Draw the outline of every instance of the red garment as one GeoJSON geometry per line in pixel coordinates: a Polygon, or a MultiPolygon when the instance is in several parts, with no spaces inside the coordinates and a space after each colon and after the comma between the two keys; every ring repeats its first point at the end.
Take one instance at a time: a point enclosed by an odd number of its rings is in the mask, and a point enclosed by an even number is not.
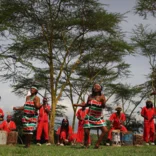
{"type": "Polygon", "coordinates": [[[44,132],[44,138],[45,140],[49,140],[49,130],[48,132],[49,127],[48,122],[39,122],[37,128],[36,140],[40,140],[41,139],[42,131],[44,132]]]}
{"type": "Polygon", "coordinates": [[[49,112],[50,110],[50,106],[48,104],[44,107],[42,106],[39,110],[39,114],[38,121],[40,122],[41,121],[48,122],[49,117],[47,112],[45,110],[46,108],[49,112]]]}
{"type": "Polygon", "coordinates": [[[16,125],[14,121],[6,122],[8,121],[3,121],[0,125],[0,129],[1,129],[8,132],[8,133],[11,132],[11,131],[16,129],[16,125]]]}
{"type": "Polygon", "coordinates": [[[108,139],[110,139],[111,141],[112,137],[112,131],[116,129],[118,129],[123,132],[127,132],[127,131],[126,127],[122,125],[122,122],[126,121],[126,118],[124,113],[120,113],[120,117],[116,114],[118,113],[113,113],[110,117],[109,119],[112,123],[113,121],[113,127],[109,130],[108,135],[108,139]]]}
{"type": "MultiPolygon", "coordinates": [[[[78,128],[76,141],[80,143],[83,143],[84,137],[84,128],[83,127],[84,123],[84,119],[86,115],[87,113],[88,115],[89,109],[82,110],[84,109],[80,108],[77,112],[76,116],[79,118],[83,119],[81,120],[79,120],[78,123],[78,128]]],[[[89,144],[91,141],[90,140],[90,136],[89,139],[89,144]]]]}
{"type": "Polygon", "coordinates": [[[141,111],[141,115],[144,117],[147,117],[147,119],[144,118],[144,131],[143,138],[145,142],[150,142],[148,141],[154,142],[154,136],[155,130],[154,121],[153,117],[155,114],[154,108],[150,108],[148,109],[145,107],[143,107],[141,111]]]}
{"type": "Polygon", "coordinates": [[[38,123],[37,128],[36,140],[40,140],[41,139],[42,131],[44,132],[44,138],[45,140],[49,140],[49,133],[48,128],[49,130],[48,119],[48,114],[45,110],[46,108],[49,112],[50,111],[50,107],[51,106],[47,105],[44,107],[42,106],[39,111],[38,123]]]}
{"type": "Polygon", "coordinates": [[[3,118],[4,117],[4,113],[2,109],[0,107],[0,118],[3,118]]]}
{"type": "Polygon", "coordinates": [[[73,141],[75,139],[76,136],[75,136],[75,134],[74,134],[71,126],[69,126],[69,130],[68,130],[68,136],[67,135],[66,129],[62,128],[62,130],[61,130],[61,127],[59,127],[56,133],[57,135],[59,135],[59,140],[65,140],[68,139],[69,142],[73,141]],[[60,132],[61,131],[61,132],[60,132]]]}

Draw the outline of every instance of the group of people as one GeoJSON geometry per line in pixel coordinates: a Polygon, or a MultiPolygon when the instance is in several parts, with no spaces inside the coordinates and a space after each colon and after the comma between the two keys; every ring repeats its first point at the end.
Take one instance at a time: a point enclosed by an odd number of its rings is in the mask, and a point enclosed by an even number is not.
{"type": "MultiPolygon", "coordinates": [[[[92,94],[88,96],[87,102],[86,103],[84,102],[80,104],[74,104],[74,106],[78,107],[78,106],[83,108],[78,109],[76,116],[79,121],[78,122],[78,130],[75,138],[76,142],[83,144],[87,148],[88,148],[91,142],[90,135],[90,129],[92,129],[96,128],[101,129],[101,134],[98,139],[95,145],[95,148],[99,148],[99,146],[105,134],[108,133],[106,146],[107,145],[109,145],[112,140],[112,133],[115,129],[116,130],[120,131],[122,134],[126,134],[128,131],[126,127],[125,126],[126,116],[122,111],[122,107],[118,106],[115,108],[116,112],[112,113],[109,118],[110,123],[110,128],[108,129],[105,121],[103,118],[102,109],[105,108],[106,99],[104,95],[102,93],[102,87],[98,84],[94,84],[93,88],[92,89],[92,94]]],[[[142,108],[141,112],[140,112],[142,117],[144,118],[144,127],[143,140],[145,141],[146,145],[155,145],[154,141],[155,139],[155,126],[154,122],[155,112],[152,101],[148,100],[146,102],[146,106],[142,108]]],[[[65,130],[64,129],[66,128],[62,128],[64,124],[67,122],[69,126],[69,121],[65,119],[62,122],[62,127],[58,130],[57,134],[59,135],[58,143],[59,145],[63,145],[73,141],[75,136],[72,132],[71,127],[65,130]]]]}
{"type": "MultiPolygon", "coordinates": [[[[103,139],[105,134],[108,132],[108,136],[107,145],[109,145],[112,138],[112,131],[116,129],[121,131],[121,132],[125,133],[128,131],[124,125],[126,118],[125,114],[121,112],[122,108],[119,106],[116,107],[116,112],[112,114],[109,119],[111,123],[110,129],[108,130],[107,126],[102,113],[105,107],[106,99],[102,91],[102,86],[96,83],[92,88],[92,93],[88,97],[87,102],[83,102],[80,104],[74,104],[75,107],[83,107],[78,110],[76,115],[78,120],[78,130],[76,134],[73,132],[72,128],[69,124],[68,118],[62,120],[61,126],[58,129],[56,133],[58,137],[57,144],[63,146],[66,144],[77,142],[84,145],[87,149],[91,143],[90,134],[90,130],[96,128],[100,129],[101,133],[95,145],[95,149],[99,148],[100,144],[103,139]]],[[[49,130],[48,118],[50,110],[50,107],[47,102],[47,98],[43,98],[43,104],[40,103],[40,99],[37,95],[38,91],[36,87],[31,87],[30,91],[31,95],[27,96],[24,106],[20,107],[13,107],[13,110],[20,110],[24,111],[22,119],[23,127],[23,132],[25,136],[25,147],[29,147],[33,133],[37,126],[37,133],[36,135],[37,145],[41,146],[41,143],[40,143],[42,132],[44,132],[44,138],[46,141],[46,145],[50,145],[49,140],[49,130]],[[37,114],[39,110],[39,115],[37,114]]],[[[148,146],[149,142],[153,145],[154,143],[154,135],[155,131],[154,122],[154,118],[155,114],[152,102],[147,100],[146,106],[142,108],[141,114],[144,119],[144,140],[148,146]]],[[[4,123],[0,125],[1,130],[4,124],[4,123]]],[[[0,112],[1,117],[5,115],[0,112]]],[[[9,116],[7,116],[7,120],[9,123],[9,116]]],[[[12,130],[16,129],[15,126],[12,130]]]]}

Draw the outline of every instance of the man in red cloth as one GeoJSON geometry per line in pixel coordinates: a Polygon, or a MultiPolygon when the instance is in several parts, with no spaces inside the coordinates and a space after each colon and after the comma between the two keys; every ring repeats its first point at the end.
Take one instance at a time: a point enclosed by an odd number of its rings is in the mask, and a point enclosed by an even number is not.
{"type": "Polygon", "coordinates": [[[69,124],[69,123],[68,119],[63,119],[62,122],[61,127],[59,127],[56,133],[58,137],[58,141],[57,144],[61,146],[63,146],[71,143],[72,144],[74,143],[75,139],[75,134],[73,134],[73,132],[72,128],[69,124]]]}
{"type": "Polygon", "coordinates": [[[44,97],[43,99],[43,103],[40,108],[39,111],[38,124],[37,129],[37,133],[36,138],[38,147],[39,146],[41,146],[41,143],[40,143],[42,132],[44,132],[44,138],[46,142],[47,147],[48,146],[52,144],[49,143],[49,125],[48,123],[49,119],[48,121],[49,117],[50,107],[47,102],[47,98],[44,97]]]}
{"type": "Polygon", "coordinates": [[[146,101],[146,106],[142,108],[141,113],[141,115],[144,119],[144,131],[143,138],[146,143],[146,145],[149,145],[149,142],[151,145],[155,145],[154,142],[154,135],[155,131],[154,118],[155,114],[153,106],[153,103],[150,101],[146,101]]]}
{"type": "Polygon", "coordinates": [[[2,109],[0,107],[0,121],[3,121],[4,113],[2,109]]]}
{"type": "MultiPolygon", "coordinates": [[[[76,142],[83,144],[84,142],[84,130],[83,125],[84,127],[84,121],[85,117],[88,113],[89,109],[86,109],[86,107],[83,107],[78,110],[76,115],[78,120],[80,120],[78,122],[78,126],[77,137],[76,142]]],[[[90,140],[90,136],[89,139],[89,145],[91,141],[90,140]]]]}
{"type": "Polygon", "coordinates": [[[3,121],[0,125],[0,129],[5,131],[9,133],[9,132],[17,130],[16,129],[16,125],[14,121],[11,121],[12,117],[11,115],[7,115],[7,120],[3,121]]]}
{"type": "Polygon", "coordinates": [[[127,130],[125,126],[124,125],[125,120],[126,122],[126,117],[124,113],[120,112],[122,111],[122,108],[119,106],[117,106],[115,110],[118,112],[112,114],[109,119],[111,121],[112,125],[112,126],[108,133],[108,143],[105,144],[109,146],[111,144],[109,143],[112,139],[112,131],[115,130],[119,130],[125,133],[127,132],[127,130]]]}

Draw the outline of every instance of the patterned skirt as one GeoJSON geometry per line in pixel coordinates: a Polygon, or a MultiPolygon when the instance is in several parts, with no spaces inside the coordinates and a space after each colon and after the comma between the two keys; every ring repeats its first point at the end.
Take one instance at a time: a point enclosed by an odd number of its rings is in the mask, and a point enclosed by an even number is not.
{"type": "Polygon", "coordinates": [[[26,134],[34,134],[32,133],[36,130],[37,124],[37,120],[38,116],[36,115],[30,116],[32,117],[25,115],[24,115],[22,119],[23,127],[23,133],[26,134]]]}
{"type": "Polygon", "coordinates": [[[83,128],[93,128],[106,126],[106,123],[104,119],[102,118],[104,117],[96,118],[95,117],[88,115],[86,115],[85,120],[85,122],[83,128]]]}

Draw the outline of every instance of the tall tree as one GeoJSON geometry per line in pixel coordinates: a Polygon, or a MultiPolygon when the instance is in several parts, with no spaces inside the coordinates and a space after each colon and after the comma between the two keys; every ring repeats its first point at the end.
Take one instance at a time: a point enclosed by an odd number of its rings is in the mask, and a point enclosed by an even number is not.
{"type": "Polygon", "coordinates": [[[150,89],[148,89],[150,95],[151,92],[156,92],[156,47],[155,43],[156,39],[156,32],[153,30],[149,29],[149,27],[148,26],[144,27],[143,25],[139,25],[133,32],[134,32],[134,36],[132,38],[133,42],[135,46],[135,47],[139,49],[138,52],[139,54],[144,56],[148,59],[150,67],[150,73],[146,73],[148,80],[146,83],[152,88],[150,89]]]}
{"type": "MultiPolygon", "coordinates": [[[[125,42],[121,36],[117,36],[114,38],[103,35],[99,35],[95,37],[95,36],[90,39],[89,40],[87,45],[91,45],[93,49],[90,49],[83,55],[78,68],[76,70],[74,77],[70,79],[70,84],[69,89],[67,95],[70,99],[72,104],[74,103],[78,103],[81,101],[85,101],[86,99],[85,100],[86,95],[90,93],[93,83],[97,82],[101,84],[104,88],[108,83],[111,83],[122,77],[122,78],[128,76],[130,72],[128,68],[129,68],[129,64],[124,63],[124,56],[130,54],[131,50],[132,52],[132,47],[125,42]]],[[[73,124],[74,126],[76,108],[74,106],[73,108],[74,112],[73,119],[73,124]]],[[[111,97],[111,93],[107,95],[111,97]]]]}
{"type": "MultiPolygon", "coordinates": [[[[18,94],[22,94],[22,88],[26,88],[33,82],[37,83],[41,90],[43,88],[49,92],[51,98],[52,108],[50,118],[50,134],[51,142],[54,143],[54,124],[56,112],[56,107],[61,98],[64,91],[76,69],[80,64],[83,57],[88,51],[92,51],[93,46],[87,41],[100,34],[103,36],[108,36],[112,38],[118,38],[120,30],[118,28],[118,24],[121,20],[121,15],[117,14],[109,13],[103,9],[102,5],[96,0],[41,0],[43,1],[35,0],[0,0],[0,29],[2,37],[10,42],[5,42],[1,47],[0,57],[1,59],[1,64],[0,68],[2,72],[2,80],[12,80],[15,88],[18,94]]],[[[115,52],[116,42],[114,42],[113,47],[115,52]]],[[[101,49],[103,47],[101,41],[101,49]]],[[[115,53],[114,57],[116,57],[115,53]]]]}
{"type": "MultiPolygon", "coordinates": [[[[144,56],[148,58],[150,67],[150,72],[148,75],[148,79],[150,80],[145,83],[148,84],[148,88],[150,86],[149,92],[154,92],[154,94],[156,94],[156,52],[155,48],[156,48],[155,44],[156,38],[156,31],[149,28],[149,25],[147,26],[140,25],[136,27],[137,28],[133,31],[134,33],[132,40],[136,48],[138,48],[139,54],[144,56]]],[[[151,15],[154,17],[156,17],[156,4],[155,0],[151,0],[147,1],[143,0],[138,0],[135,7],[135,12],[141,16],[142,16],[145,18],[147,18],[148,14],[149,16],[151,15]]],[[[155,104],[155,95],[154,96],[154,106],[155,104]]]]}

